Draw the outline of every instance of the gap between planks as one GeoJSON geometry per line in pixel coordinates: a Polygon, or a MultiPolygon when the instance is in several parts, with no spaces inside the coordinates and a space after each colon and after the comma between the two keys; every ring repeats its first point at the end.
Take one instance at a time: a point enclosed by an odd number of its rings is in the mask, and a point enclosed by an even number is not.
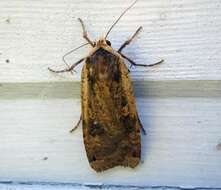
{"type": "Polygon", "coordinates": [[[29,189],[36,190],[34,189],[39,190],[39,189],[44,190],[72,190],[92,190],[90,189],[97,190],[101,190],[99,189],[108,190],[122,190],[126,189],[133,190],[221,190],[221,188],[203,187],[188,187],[168,186],[139,186],[119,185],[111,185],[105,184],[107,185],[101,184],[88,184],[68,183],[60,183],[40,182],[19,182],[3,181],[1,182],[0,183],[0,190],[10,189],[13,190],[31,190],[29,189]]]}
{"type": "MultiPolygon", "coordinates": [[[[207,81],[201,80],[188,80],[184,81],[134,81],[133,83],[135,95],[137,97],[212,97],[217,98],[221,97],[221,81],[211,80],[207,81]]],[[[56,82],[54,83],[0,83],[0,99],[29,99],[38,98],[42,99],[65,98],[80,98],[80,82],[56,82]]]]}

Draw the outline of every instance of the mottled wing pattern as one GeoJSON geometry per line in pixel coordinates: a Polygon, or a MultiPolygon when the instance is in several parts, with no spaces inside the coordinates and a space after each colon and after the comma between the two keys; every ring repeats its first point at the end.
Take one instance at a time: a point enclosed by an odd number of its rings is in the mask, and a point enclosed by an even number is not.
{"type": "Polygon", "coordinates": [[[88,58],[87,59],[82,71],[82,86],[81,90],[82,100],[83,136],[86,151],[89,162],[92,168],[99,172],[117,166],[128,166],[133,168],[139,164],[141,151],[140,132],[141,127],[138,120],[132,84],[128,74],[128,70],[121,57],[113,54],[101,48],[88,58]]]}

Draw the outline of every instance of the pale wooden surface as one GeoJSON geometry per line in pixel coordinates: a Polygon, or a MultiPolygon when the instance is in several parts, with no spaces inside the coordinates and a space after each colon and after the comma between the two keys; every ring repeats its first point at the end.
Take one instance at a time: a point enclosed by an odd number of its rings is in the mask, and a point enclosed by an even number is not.
{"type": "MultiPolygon", "coordinates": [[[[125,54],[139,63],[143,63],[148,64],[160,60],[161,58],[165,59],[165,64],[142,72],[140,68],[132,73],[134,79],[163,80],[168,79],[172,80],[177,79],[190,79],[219,80],[221,77],[221,66],[220,62],[221,56],[221,35],[219,35],[221,30],[221,4],[220,0],[157,0],[140,0],[136,5],[120,22],[114,29],[109,37],[113,44],[113,47],[118,48],[141,25],[144,27],[138,39],[125,50],[125,54]]],[[[59,77],[47,71],[47,67],[50,66],[57,69],[65,67],[61,57],[70,50],[80,45],[85,42],[82,37],[82,31],[76,18],[80,17],[85,20],[86,27],[94,40],[103,35],[116,18],[117,18],[124,8],[131,4],[132,0],[98,0],[94,1],[82,0],[33,1],[19,0],[7,1],[1,0],[0,5],[0,63],[1,67],[0,72],[0,82],[28,82],[73,80],[73,78],[79,79],[80,72],[74,76],[68,75],[59,77]],[[9,64],[5,61],[9,59],[9,64]]],[[[67,57],[70,64],[76,61],[87,54],[88,50],[84,48],[67,57]]]]}
{"type": "MultiPolygon", "coordinates": [[[[119,167],[100,174],[93,173],[88,164],[84,149],[81,128],[73,134],[67,133],[80,116],[80,103],[79,80],[81,65],[78,69],[78,73],[73,76],[69,74],[57,75],[48,72],[47,66],[59,69],[64,67],[61,58],[63,54],[84,42],[81,36],[82,32],[77,20],[78,16],[85,20],[89,32],[95,39],[106,32],[113,21],[131,2],[130,0],[94,1],[79,0],[35,1],[16,0],[12,1],[0,1],[0,150],[0,181],[28,182],[40,182],[30,187],[46,189],[52,189],[50,185],[42,186],[41,182],[57,182],[61,185],[52,187],[56,189],[63,188],[74,189],[61,184],[67,182],[81,185],[75,189],[88,188],[80,184],[109,184],[119,185],[120,189],[128,185],[158,189],[176,189],[201,187],[206,188],[221,188],[221,153],[220,149],[221,137],[221,95],[221,0],[182,0],[178,1],[172,0],[140,0],[137,4],[121,21],[111,33],[110,38],[115,49],[134,32],[138,26],[142,25],[144,29],[137,40],[129,47],[124,52],[138,63],[151,63],[163,58],[166,62],[159,66],[148,69],[135,68],[131,73],[134,82],[138,108],[141,119],[148,133],[143,139],[142,157],[143,163],[134,170],[119,167]]],[[[87,47],[68,57],[69,64],[87,54],[87,47]]],[[[0,189],[29,189],[21,184],[0,184],[0,189]]]]}
{"type": "Polygon", "coordinates": [[[91,170],[88,164],[85,153],[82,138],[82,133],[80,129],[73,134],[67,133],[74,123],[78,120],[80,113],[80,99],[41,99],[1,100],[0,105],[1,118],[0,122],[1,130],[0,147],[1,157],[0,162],[1,168],[0,172],[1,180],[24,181],[46,181],[63,182],[96,183],[105,183],[131,185],[155,185],[184,186],[221,187],[221,183],[220,179],[221,175],[220,169],[221,165],[221,152],[216,147],[221,140],[220,117],[221,99],[188,97],[172,98],[137,98],[138,109],[143,123],[149,135],[143,137],[143,146],[142,150],[143,154],[143,163],[134,170],[126,168],[117,168],[98,174],[91,170]]]}

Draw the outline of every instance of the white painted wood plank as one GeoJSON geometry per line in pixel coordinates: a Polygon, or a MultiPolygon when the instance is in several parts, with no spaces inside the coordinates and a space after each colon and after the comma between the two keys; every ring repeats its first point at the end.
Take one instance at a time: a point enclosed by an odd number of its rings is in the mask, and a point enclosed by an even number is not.
{"type": "Polygon", "coordinates": [[[142,157],[143,163],[139,165],[136,169],[123,168],[119,167],[102,173],[96,173],[90,168],[85,154],[81,129],[79,129],[73,134],[68,133],[69,130],[78,119],[80,114],[80,99],[17,99],[13,100],[1,99],[0,104],[0,125],[1,129],[0,138],[0,150],[1,154],[0,159],[0,181],[32,181],[84,183],[112,184],[148,186],[158,186],[211,187],[221,187],[221,174],[220,170],[221,166],[221,152],[217,147],[221,140],[220,116],[221,110],[221,99],[217,98],[187,98],[189,97],[169,98],[151,98],[147,99],[139,98],[137,100],[139,112],[142,121],[148,133],[142,140],[142,157]]]}
{"type": "MultiPolygon", "coordinates": [[[[147,1],[140,0],[136,5],[121,21],[114,29],[110,36],[114,48],[118,47],[135,31],[138,26],[142,25],[144,29],[137,40],[129,47],[125,50],[125,54],[139,63],[144,63],[148,64],[160,60],[161,58],[165,59],[165,63],[160,66],[143,71],[143,69],[138,69],[132,73],[134,79],[147,80],[183,79],[214,80],[221,80],[221,50],[221,9],[221,0],[160,0],[156,1],[152,0],[147,1]]],[[[81,27],[77,21],[78,16],[84,19],[90,34],[95,39],[105,33],[109,27],[122,11],[131,4],[132,0],[97,0],[93,1],[81,0],[66,0],[48,1],[42,0],[36,1],[14,0],[12,1],[0,1],[0,82],[19,82],[54,81],[79,80],[80,71],[73,76],[68,74],[61,76],[53,75],[46,70],[48,66],[58,69],[65,66],[61,59],[63,55],[71,49],[83,43],[81,27]]],[[[88,49],[83,49],[68,57],[68,62],[72,63],[88,53],[88,49]]]]}

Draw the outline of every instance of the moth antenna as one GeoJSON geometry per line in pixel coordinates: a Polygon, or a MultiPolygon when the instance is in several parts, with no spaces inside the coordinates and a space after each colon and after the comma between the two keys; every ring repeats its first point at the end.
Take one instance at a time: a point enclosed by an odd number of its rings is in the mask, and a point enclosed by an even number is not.
{"type": "Polygon", "coordinates": [[[105,40],[113,28],[118,22],[121,18],[121,16],[122,18],[124,14],[135,5],[138,0],[136,0],[122,13],[119,17],[112,25],[108,31],[105,37],[105,40]]]}
{"type": "Polygon", "coordinates": [[[86,43],[82,45],[66,53],[62,58],[62,59],[66,65],[66,67],[67,65],[69,69],[70,67],[67,62],[66,63],[65,57],[77,50],[89,44],[90,43],[86,43]]]}

